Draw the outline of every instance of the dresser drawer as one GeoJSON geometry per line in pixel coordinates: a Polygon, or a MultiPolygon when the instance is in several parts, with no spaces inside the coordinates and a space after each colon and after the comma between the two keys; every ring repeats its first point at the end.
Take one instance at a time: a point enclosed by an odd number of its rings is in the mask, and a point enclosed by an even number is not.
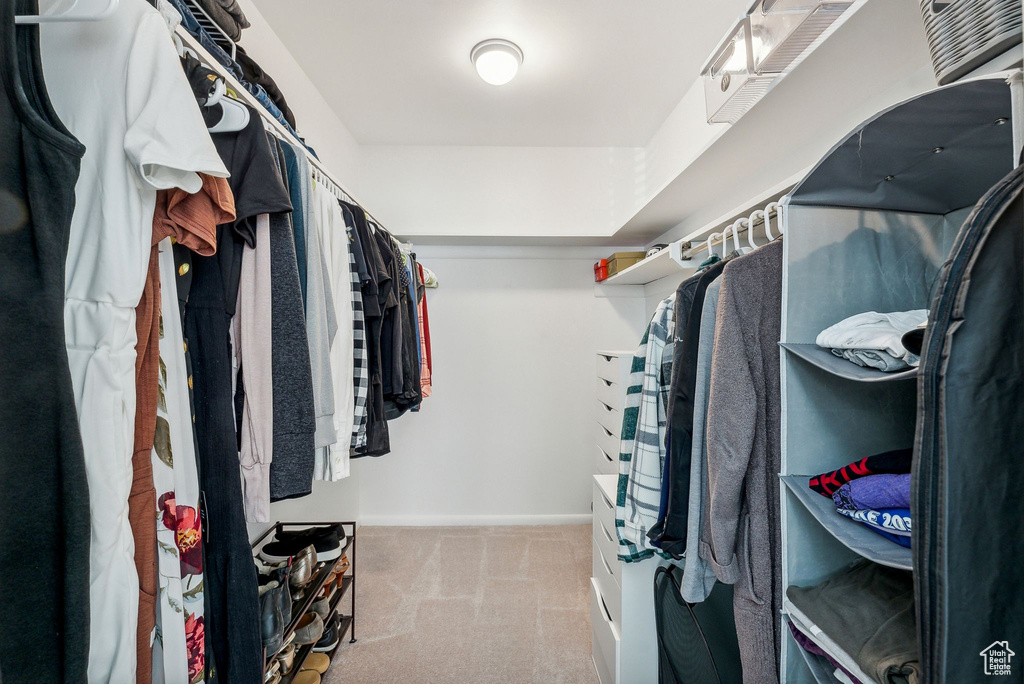
{"type": "Polygon", "coordinates": [[[595,446],[595,473],[616,474],[619,472],[619,465],[618,454],[612,455],[607,453],[599,446],[595,446]]]}
{"type": "Polygon", "coordinates": [[[610,567],[608,561],[604,556],[603,550],[599,548],[595,540],[593,551],[593,578],[596,582],[607,614],[621,635],[622,617],[622,591],[613,574],[612,568],[620,564],[615,560],[610,567]]]}
{"type": "Polygon", "coordinates": [[[623,407],[625,395],[625,388],[618,382],[599,377],[595,378],[596,388],[596,395],[599,400],[606,405],[621,411],[623,407]]]}
{"type": "Polygon", "coordinates": [[[617,438],[621,436],[622,418],[622,411],[609,406],[599,400],[595,402],[595,414],[598,421],[603,426],[617,438]]]}
{"type": "Polygon", "coordinates": [[[615,534],[615,502],[609,499],[595,481],[593,487],[593,494],[592,505],[594,518],[604,525],[606,529],[615,534]]]}
{"type": "Polygon", "coordinates": [[[623,364],[627,364],[631,362],[631,357],[627,359],[617,354],[613,354],[605,352],[601,352],[597,354],[597,376],[604,379],[615,382],[619,382],[622,376],[623,364]]]}
{"type": "Polygon", "coordinates": [[[606,428],[600,423],[595,421],[595,425],[596,443],[603,451],[611,456],[617,461],[620,453],[621,441],[616,433],[606,428]]]}
{"type": "MultiPolygon", "coordinates": [[[[599,550],[604,560],[604,567],[608,574],[613,578],[616,585],[621,588],[622,584],[622,564],[618,559],[619,544],[617,534],[614,528],[608,528],[595,516],[592,525],[595,548],[599,550]]],[[[594,576],[599,576],[596,562],[594,576]]]]}
{"type": "Polygon", "coordinates": [[[593,658],[601,684],[618,684],[618,668],[620,641],[619,633],[604,607],[600,591],[592,578],[590,590],[590,599],[592,638],[592,650],[593,658]]]}

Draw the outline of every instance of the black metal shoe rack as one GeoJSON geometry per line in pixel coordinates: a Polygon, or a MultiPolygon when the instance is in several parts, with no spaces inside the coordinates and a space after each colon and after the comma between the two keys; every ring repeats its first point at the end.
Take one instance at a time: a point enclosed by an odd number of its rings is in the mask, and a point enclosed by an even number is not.
{"type": "MultiPolygon", "coordinates": [[[[338,644],[327,654],[333,664],[335,655],[348,634],[350,643],[355,643],[356,555],[356,522],[278,522],[252,543],[254,556],[265,542],[272,541],[278,532],[290,527],[304,528],[313,526],[342,525],[348,539],[338,558],[317,564],[313,577],[304,589],[301,598],[293,601],[292,617],[283,634],[284,642],[288,641],[302,617],[307,613],[344,554],[349,556],[350,568],[344,576],[340,587],[335,586],[329,598],[329,615],[338,611],[341,616],[338,644]],[[347,592],[351,601],[348,614],[340,613],[339,607],[347,592]]],[[[293,665],[289,672],[281,677],[280,684],[290,684],[300,671],[304,662],[312,652],[314,644],[307,644],[297,648],[293,665]]],[[[273,664],[276,654],[265,654],[264,676],[273,664]]]]}

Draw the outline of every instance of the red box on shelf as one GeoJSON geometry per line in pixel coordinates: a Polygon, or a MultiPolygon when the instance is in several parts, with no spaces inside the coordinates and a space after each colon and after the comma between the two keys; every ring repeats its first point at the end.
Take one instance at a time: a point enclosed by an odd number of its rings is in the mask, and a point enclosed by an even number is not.
{"type": "Polygon", "coordinates": [[[608,259],[600,259],[594,266],[595,282],[600,282],[604,280],[608,277],[608,259]]]}

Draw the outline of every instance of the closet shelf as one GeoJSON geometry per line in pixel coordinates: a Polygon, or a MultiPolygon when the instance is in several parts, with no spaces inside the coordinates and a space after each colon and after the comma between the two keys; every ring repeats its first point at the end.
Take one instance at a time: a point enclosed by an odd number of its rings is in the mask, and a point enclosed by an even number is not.
{"type": "Polygon", "coordinates": [[[831,498],[822,496],[809,488],[810,475],[785,475],[780,478],[803,505],[828,532],[845,546],[861,556],[876,563],[904,570],[912,570],[912,558],[911,549],[903,547],[875,533],[863,525],[836,513],[834,504],[831,498]]]}
{"type": "MultiPolygon", "coordinates": [[[[801,647],[790,634],[789,638],[793,648],[800,652],[812,675],[816,684],[838,684],[837,680],[832,673],[835,670],[825,657],[814,653],[809,652],[801,647]]],[[[791,618],[787,615],[783,617],[787,622],[791,622],[791,618]]]]}
{"type": "Polygon", "coordinates": [[[864,368],[844,359],[835,356],[829,350],[822,348],[815,344],[779,343],[782,348],[809,363],[832,375],[857,382],[880,383],[915,379],[918,374],[918,369],[914,368],[897,372],[885,372],[870,368],[864,368]]]}
{"type": "MultiPolygon", "coordinates": [[[[846,653],[824,632],[811,621],[791,602],[789,598],[783,596],[783,616],[792,622],[800,631],[864,684],[878,684],[875,680],[868,676],[856,663],[851,656],[846,653]]],[[[805,655],[805,660],[816,680],[822,682],[818,677],[821,669],[831,668],[831,664],[825,659],[813,654],[809,654],[793,642],[793,647],[805,655]],[[814,658],[821,658],[822,665],[818,668],[814,667],[807,656],[814,658]]],[[[832,669],[825,670],[827,677],[823,682],[837,682],[831,674],[832,669]]]]}
{"type": "Polygon", "coordinates": [[[664,277],[683,273],[684,269],[670,257],[670,248],[667,247],[653,255],[600,282],[601,285],[641,285],[650,283],[664,277]]]}

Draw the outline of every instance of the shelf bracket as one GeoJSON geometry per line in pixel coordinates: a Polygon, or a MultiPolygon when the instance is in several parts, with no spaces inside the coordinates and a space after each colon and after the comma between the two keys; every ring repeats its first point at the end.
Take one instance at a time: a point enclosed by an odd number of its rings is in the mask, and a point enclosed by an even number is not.
{"type": "Polygon", "coordinates": [[[681,240],[670,243],[668,248],[670,253],[670,258],[682,268],[687,268],[692,267],[693,259],[684,256],[684,251],[690,247],[690,242],[681,240]]]}

